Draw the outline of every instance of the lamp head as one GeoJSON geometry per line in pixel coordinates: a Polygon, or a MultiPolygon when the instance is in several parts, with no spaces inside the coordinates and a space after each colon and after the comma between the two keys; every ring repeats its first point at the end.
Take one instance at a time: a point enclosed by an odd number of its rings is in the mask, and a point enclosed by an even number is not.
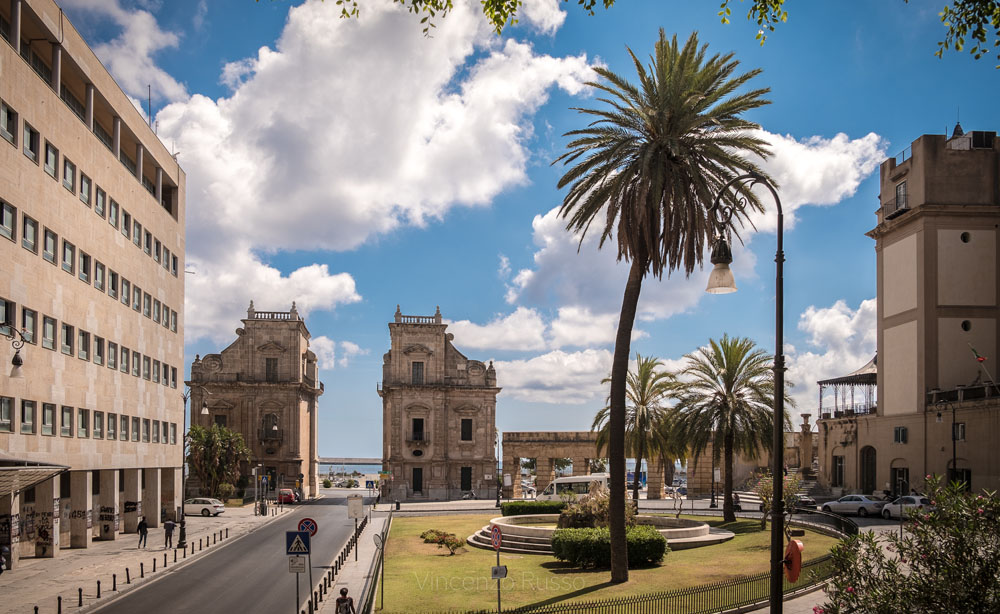
{"type": "Polygon", "coordinates": [[[19,350],[16,350],[11,362],[12,366],[10,373],[10,378],[15,379],[23,379],[24,377],[22,368],[23,360],[19,353],[19,350]]]}
{"type": "Polygon", "coordinates": [[[201,410],[201,415],[208,415],[209,413],[207,402],[203,402],[201,410]]]}
{"type": "Polygon", "coordinates": [[[733,262],[731,250],[725,238],[720,236],[713,247],[711,262],[714,266],[708,281],[706,292],[712,294],[723,294],[737,292],[735,281],[729,265],[733,262]]]}

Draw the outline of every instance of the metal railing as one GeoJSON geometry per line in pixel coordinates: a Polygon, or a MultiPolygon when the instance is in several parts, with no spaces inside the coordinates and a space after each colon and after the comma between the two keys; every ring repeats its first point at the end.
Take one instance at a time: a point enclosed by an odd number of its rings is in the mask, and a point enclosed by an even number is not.
{"type": "Polygon", "coordinates": [[[894,198],[886,202],[882,207],[883,219],[890,219],[899,215],[908,210],[907,198],[905,196],[898,199],[894,198]]]}
{"type": "Polygon", "coordinates": [[[258,431],[258,440],[263,441],[283,441],[283,429],[274,430],[273,428],[260,428],[258,431]]]}
{"type": "Polygon", "coordinates": [[[910,146],[908,146],[900,152],[894,157],[894,162],[896,166],[901,164],[912,157],[912,150],[910,146]]]}
{"type": "Polygon", "coordinates": [[[369,614],[374,611],[374,607],[376,603],[376,590],[381,582],[379,574],[383,566],[384,549],[387,541],[393,518],[393,513],[391,509],[380,533],[381,537],[382,547],[373,559],[369,569],[368,576],[369,580],[362,594],[360,602],[360,607],[356,610],[361,614],[369,614]]]}

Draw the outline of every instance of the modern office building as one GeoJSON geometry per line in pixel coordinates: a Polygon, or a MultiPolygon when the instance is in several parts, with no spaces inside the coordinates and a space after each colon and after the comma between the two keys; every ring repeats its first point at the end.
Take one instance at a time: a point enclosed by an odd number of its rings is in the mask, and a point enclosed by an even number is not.
{"type": "Polygon", "coordinates": [[[242,468],[242,475],[250,477],[252,467],[261,467],[259,474],[268,476],[268,488],[300,488],[306,497],[315,496],[318,491],[318,400],[325,390],[317,375],[317,357],[309,348],[310,333],[293,303],[290,311],[257,311],[251,301],[243,326],[237,329],[237,339],[220,353],[197,357],[191,366],[191,407],[197,408],[207,407],[208,414],[193,410],[193,423],[206,428],[218,424],[240,433],[251,452],[251,461],[242,468]]]}
{"type": "Polygon", "coordinates": [[[433,316],[402,316],[398,306],[393,321],[389,323],[391,346],[383,358],[383,380],[377,390],[383,402],[383,470],[389,472],[389,479],[383,482],[383,495],[395,500],[445,500],[471,496],[488,499],[496,498],[497,485],[496,396],[500,391],[492,361],[488,366],[479,361],[468,359],[452,345],[454,335],[447,332],[439,308],[433,316]]]}
{"type": "Polygon", "coordinates": [[[971,490],[1000,488],[1000,388],[998,382],[1000,255],[997,244],[1000,221],[1000,144],[994,132],[965,132],[957,125],[952,136],[924,134],[899,156],[886,160],[880,166],[881,192],[876,227],[867,235],[874,239],[877,258],[877,358],[857,372],[821,383],[840,387],[837,405],[821,410],[818,432],[821,480],[836,493],[921,490],[927,474],[963,479],[971,490]]]}
{"type": "Polygon", "coordinates": [[[53,0],[13,0],[0,3],[0,308],[3,365],[0,380],[0,467],[7,476],[20,461],[66,466],[69,470],[32,486],[32,480],[4,480],[0,496],[0,543],[10,546],[15,560],[20,556],[57,556],[61,547],[87,547],[92,539],[115,539],[119,531],[134,532],[142,515],[155,527],[165,517],[174,515],[180,502],[184,405],[179,385],[183,368],[184,243],[184,172],[53,0]],[[15,353],[9,341],[25,342],[16,355],[23,366],[11,371],[15,353]]]}

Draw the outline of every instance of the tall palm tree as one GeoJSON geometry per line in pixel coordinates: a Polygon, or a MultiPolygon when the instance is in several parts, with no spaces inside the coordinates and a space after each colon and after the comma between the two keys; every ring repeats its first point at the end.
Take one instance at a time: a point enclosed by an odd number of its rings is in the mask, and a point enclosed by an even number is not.
{"type": "MultiPolygon", "coordinates": [[[[639,82],[638,87],[607,68],[594,68],[601,80],[588,84],[605,94],[603,109],[576,109],[594,120],[585,128],[568,132],[568,151],[554,161],[570,167],[558,183],[559,188],[570,186],[559,212],[567,220],[567,229],[584,236],[596,219],[601,227],[600,246],[613,237],[617,242],[617,259],[631,262],[621,308],[610,381],[609,424],[611,582],[628,581],[625,524],[625,400],[630,340],[643,278],[651,272],[658,278],[681,267],[688,275],[701,263],[706,244],[719,229],[713,227],[708,210],[720,188],[735,175],[760,170],[744,156],[766,156],[766,144],[750,132],[760,126],[742,118],[740,114],[769,103],[762,98],[769,89],[741,90],[760,70],[737,74],[738,63],[731,53],[709,56],[694,32],[681,48],[675,36],[668,41],[662,28],[648,67],[628,48],[639,82]]],[[[740,210],[722,231],[730,233],[733,223],[743,223],[747,211],[740,210]]],[[[750,193],[744,193],[749,209],[761,210],[760,202],[750,193]]],[[[728,204],[736,204],[736,194],[725,195],[728,204]]]]}
{"type": "MultiPolygon", "coordinates": [[[[721,444],[724,472],[724,521],[736,521],[732,499],[734,454],[738,452],[750,457],[756,456],[761,450],[770,451],[772,445],[774,386],[773,357],[760,349],[748,338],[734,338],[724,335],[720,341],[710,340],[709,348],[702,348],[686,356],[687,364],[678,375],[676,417],[679,429],[689,444],[695,459],[711,441],[715,459],[721,444]]],[[[794,406],[793,401],[786,395],[785,406],[794,406]]],[[[782,421],[791,426],[787,411],[782,421]]]]}
{"type": "MultiPolygon", "coordinates": [[[[639,477],[642,461],[659,455],[663,446],[659,438],[661,433],[660,424],[666,413],[667,408],[665,404],[673,387],[674,379],[672,373],[657,369],[663,365],[656,357],[643,357],[637,353],[636,358],[637,363],[635,371],[629,371],[627,376],[626,397],[625,451],[637,460],[633,490],[633,500],[637,502],[639,498],[639,477]]],[[[609,441],[609,422],[610,406],[604,406],[595,416],[591,429],[598,432],[596,443],[598,454],[602,453],[609,441]]],[[[610,378],[605,378],[601,383],[608,383],[610,378]]]]}

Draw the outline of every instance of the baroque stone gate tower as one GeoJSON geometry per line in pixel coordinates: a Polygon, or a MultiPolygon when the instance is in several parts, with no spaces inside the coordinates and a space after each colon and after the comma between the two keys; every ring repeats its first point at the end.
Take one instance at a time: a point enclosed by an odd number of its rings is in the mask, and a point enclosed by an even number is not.
{"type": "Polygon", "coordinates": [[[391,474],[383,486],[383,495],[394,500],[445,500],[459,498],[474,491],[476,498],[489,499],[496,497],[496,435],[495,424],[497,385],[494,367],[466,357],[452,345],[454,335],[447,332],[439,308],[433,316],[403,316],[398,307],[390,325],[391,349],[384,355],[383,381],[377,390],[383,402],[383,469],[391,474]]]}

